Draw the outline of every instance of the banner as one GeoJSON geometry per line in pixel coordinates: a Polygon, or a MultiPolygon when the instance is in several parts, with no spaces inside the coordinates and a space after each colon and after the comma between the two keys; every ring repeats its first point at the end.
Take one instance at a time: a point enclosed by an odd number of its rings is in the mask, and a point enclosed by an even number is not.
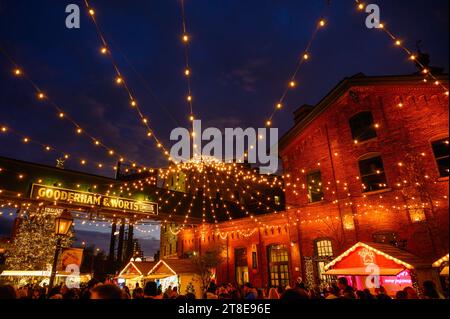
{"type": "Polygon", "coordinates": [[[93,206],[104,209],[129,212],[158,215],[158,204],[156,203],[144,201],[138,201],[131,199],[124,198],[74,190],[42,185],[37,184],[33,184],[30,197],[33,199],[47,200],[53,202],[87,206],[91,207],[93,206]]]}

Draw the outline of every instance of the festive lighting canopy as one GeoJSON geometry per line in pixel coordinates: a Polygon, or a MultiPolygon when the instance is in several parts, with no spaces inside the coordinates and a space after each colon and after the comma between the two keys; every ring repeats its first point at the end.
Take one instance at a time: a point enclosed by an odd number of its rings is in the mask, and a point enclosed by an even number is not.
{"type": "MultiPolygon", "coordinates": [[[[232,223],[234,218],[249,217],[254,221],[255,228],[271,227],[258,219],[258,216],[283,210],[296,210],[288,204],[285,207],[282,195],[285,190],[296,197],[304,195],[306,189],[311,186],[293,178],[289,173],[282,177],[258,175],[250,166],[236,163],[224,163],[208,157],[196,158],[184,163],[174,164],[166,146],[153,129],[154,119],[145,115],[143,102],[137,98],[134,82],[130,80],[117,59],[117,49],[102,30],[105,13],[86,0],[85,0],[86,12],[93,24],[100,43],[95,45],[98,55],[93,60],[108,60],[112,67],[113,72],[108,79],[112,86],[123,89],[127,96],[126,101],[114,101],[123,104],[123,113],[133,113],[144,130],[139,133],[142,138],[152,140],[156,150],[170,163],[162,169],[155,170],[134,160],[129,154],[123,154],[105,143],[97,135],[101,130],[101,122],[94,134],[71,115],[66,108],[55,102],[52,90],[37,85],[31,72],[23,66],[24,61],[19,62],[3,49],[2,51],[10,63],[10,75],[17,80],[31,84],[34,102],[40,107],[50,106],[54,112],[55,119],[68,123],[67,127],[79,141],[86,142],[80,138],[85,137],[90,146],[104,150],[105,156],[115,160],[115,164],[108,164],[80,155],[58,150],[62,161],[74,157],[82,168],[93,162],[97,168],[111,167],[117,171],[119,179],[114,180],[104,179],[86,183],[64,178],[41,176],[37,176],[22,166],[0,166],[0,172],[20,186],[15,190],[9,190],[20,205],[26,204],[24,187],[25,183],[40,181],[79,189],[84,188],[111,195],[131,197],[137,196],[146,197],[158,202],[163,222],[167,224],[176,219],[182,221],[178,232],[193,222],[211,223],[215,226],[215,230],[220,233],[218,222],[226,220],[232,223]],[[135,174],[120,176],[122,165],[135,174]],[[157,187],[158,180],[162,180],[165,185],[157,187]],[[169,179],[176,182],[168,184],[169,179]]],[[[322,31],[328,31],[333,25],[329,19],[328,4],[322,14],[314,20],[313,30],[303,50],[297,54],[297,62],[293,71],[282,84],[284,93],[273,103],[273,112],[266,120],[266,126],[273,126],[275,113],[284,108],[289,91],[302,90],[305,81],[300,73],[304,64],[311,62],[317,63],[313,45],[322,31]]],[[[193,40],[198,43],[199,38],[192,35],[188,26],[185,0],[180,0],[181,20],[181,31],[175,38],[180,41],[184,51],[183,67],[181,71],[186,80],[187,90],[182,96],[183,103],[188,103],[188,119],[201,118],[200,114],[194,115],[193,103],[198,95],[192,92],[192,79],[198,72],[192,68],[190,56],[193,40]]],[[[407,61],[419,67],[422,82],[442,89],[442,94],[448,95],[448,89],[440,77],[430,68],[421,62],[418,55],[406,46],[406,41],[390,31],[390,22],[383,21],[378,31],[388,34],[394,48],[406,53],[407,61]]],[[[353,205],[349,188],[350,181],[322,181],[322,192],[332,193],[333,203],[340,205],[353,205]],[[348,194],[348,198],[339,198],[339,191],[348,194]]],[[[43,152],[51,153],[56,151],[49,141],[42,143],[2,122],[0,129],[0,136],[11,134],[19,138],[21,144],[39,146],[43,152]]],[[[373,205],[378,209],[398,211],[412,206],[401,204],[390,207],[368,203],[369,208],[373,205]]],[[[366,4],[356,0],[356,11],[364,12],[366,4]]],[[[317,222],[320,216],[312,216],[300,222],[317,222]]],[[[396,187],[401,188],[406,184],[399,180],[396,187]]],[[[375,129],[382,129],[379,123],[375,123],[375,129]]],[[[5,190],[0,189],[0,194],[5,194],[5,190]]],[[[401,101],[398,106],[405,107],[401,101]]],[[[250,229],[247,235],[255,231],[250,229]]],[[[359,180],[359,176],[353,177],[359,180]]]]}

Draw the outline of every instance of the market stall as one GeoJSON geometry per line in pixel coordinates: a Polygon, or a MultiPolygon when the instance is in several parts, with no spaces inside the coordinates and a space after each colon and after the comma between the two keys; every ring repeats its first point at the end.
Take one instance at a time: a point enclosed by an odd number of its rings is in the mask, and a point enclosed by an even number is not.
{"type": "MultiPolygon", "coordinates": [[[[18,286],[23,286],[27,284],[37,284],[42,287],[49,284],[50,271],[30,271],[8,270],[4,270],[0,275],[3,279],[3,280],[12,282],[18,286]]],[[[73,281],[74,275],[72,273],[63,271],[57,271],[55,277],[55,284],[63,283],[67,283],[69,279],[73,283],[79,284],[86,283],[91,279],[91,274],[82,274],[76,275],[76,281],[73,281]]]]}
{"type": "Polygon", "coordinates": [[[433,267],[437,270],[440,276],[440,282],[444,293],[448,296],[449,288],[449,254],[446,255],[435,262],[433,263],[433,267]]]}
{"type": "Polygon", "coordinates": [[[418,257],[404,250],[388,244],[359,242],[325,266],[325,275],[336,277],[346,277],[351,285],[358,290],[370,289],[373,293],[377,287],[383,286],[389,295],[393,296],[399,291],[409,286],[413,287],[417,290],[422,282],[426,280],[431,280],[436,281],[435,273],[430,264],[425,262],[418,257]]]}
{"type": "Polygon", "coordinates": [[[186,294],[187,292],[191,292],[195,294],[197,298],[202,298],[202,293],[200,279],[194,266],[190,259],[165,259],[159,261],[150,271],[146,277],[146,280],[153,280],[158,283],[163,291],[168,287],[177,287],[180,294],[186,294]]]}
{"type": "Polygon", "coordinates": [[[128,288],[133,289],[136,287],[137,282],[142,288],[144,284],[144,278],[154,266],[155,266],[156,262],[142,261],[130,261],[122,270],[117,277],[117,279],[119,284],[128,286],[128,288]]]}
{"type": "Polygon", "coordinates": [[[448,277],[449,275],[449,254],[446,255],[435,262],[433,263],[433,267],[439,269],[440,275],[444,277],[448,277]]]}

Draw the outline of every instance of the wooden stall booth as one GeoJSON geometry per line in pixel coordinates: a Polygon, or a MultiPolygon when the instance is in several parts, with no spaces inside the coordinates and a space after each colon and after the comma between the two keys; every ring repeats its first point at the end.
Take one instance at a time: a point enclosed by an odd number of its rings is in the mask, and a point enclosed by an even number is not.
{"type": "Polygon", "coordinates": [[[325,275],[336,277],[346,277],[351,285],[358,290],[368,289],[374,292],[376,287],[383,286],[386,290],[388,295],[393,296],[399,291],[409,286],[414,288],[418,291],[421,284],[427,280],[431,280],[438,284],[439,280],[430,264],[409,252],[388,244],[360,242],[350,248],[331,262],[325,266],[325,275]]]}
{"type": "Polygon", "coordinates": [[[159,284],[163,292],[170,286],[173,287],[177,287],[179,293],[184,295],[188,292],[193,292],[199,300],[202,296],[201,281],[198,272],[190,259],[165,259],[159,261],[150,271],[145,280],[154,280],[159,284]]]}

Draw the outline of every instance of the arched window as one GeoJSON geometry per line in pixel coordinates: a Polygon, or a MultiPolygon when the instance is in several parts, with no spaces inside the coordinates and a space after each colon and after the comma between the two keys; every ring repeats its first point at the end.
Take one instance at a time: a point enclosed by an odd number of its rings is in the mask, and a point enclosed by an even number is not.
{"type": "Polygon", "coordinates": [[[388,187],[383,162],[381,155],[377,154],[370,154],[364,157],[359,160],[359,167],[361,180],[363,187],[363,192],[370,192],[385,189],[388,187]]]}
{"type": "Polygon", "coordinates": [[[377,137],[377,135],[373,117],[371,111],[365,111],[357,114],[350,118],[349,123],[351,129],[352,135],[353,140],[359,142],[363,142],[377,137]]]}

